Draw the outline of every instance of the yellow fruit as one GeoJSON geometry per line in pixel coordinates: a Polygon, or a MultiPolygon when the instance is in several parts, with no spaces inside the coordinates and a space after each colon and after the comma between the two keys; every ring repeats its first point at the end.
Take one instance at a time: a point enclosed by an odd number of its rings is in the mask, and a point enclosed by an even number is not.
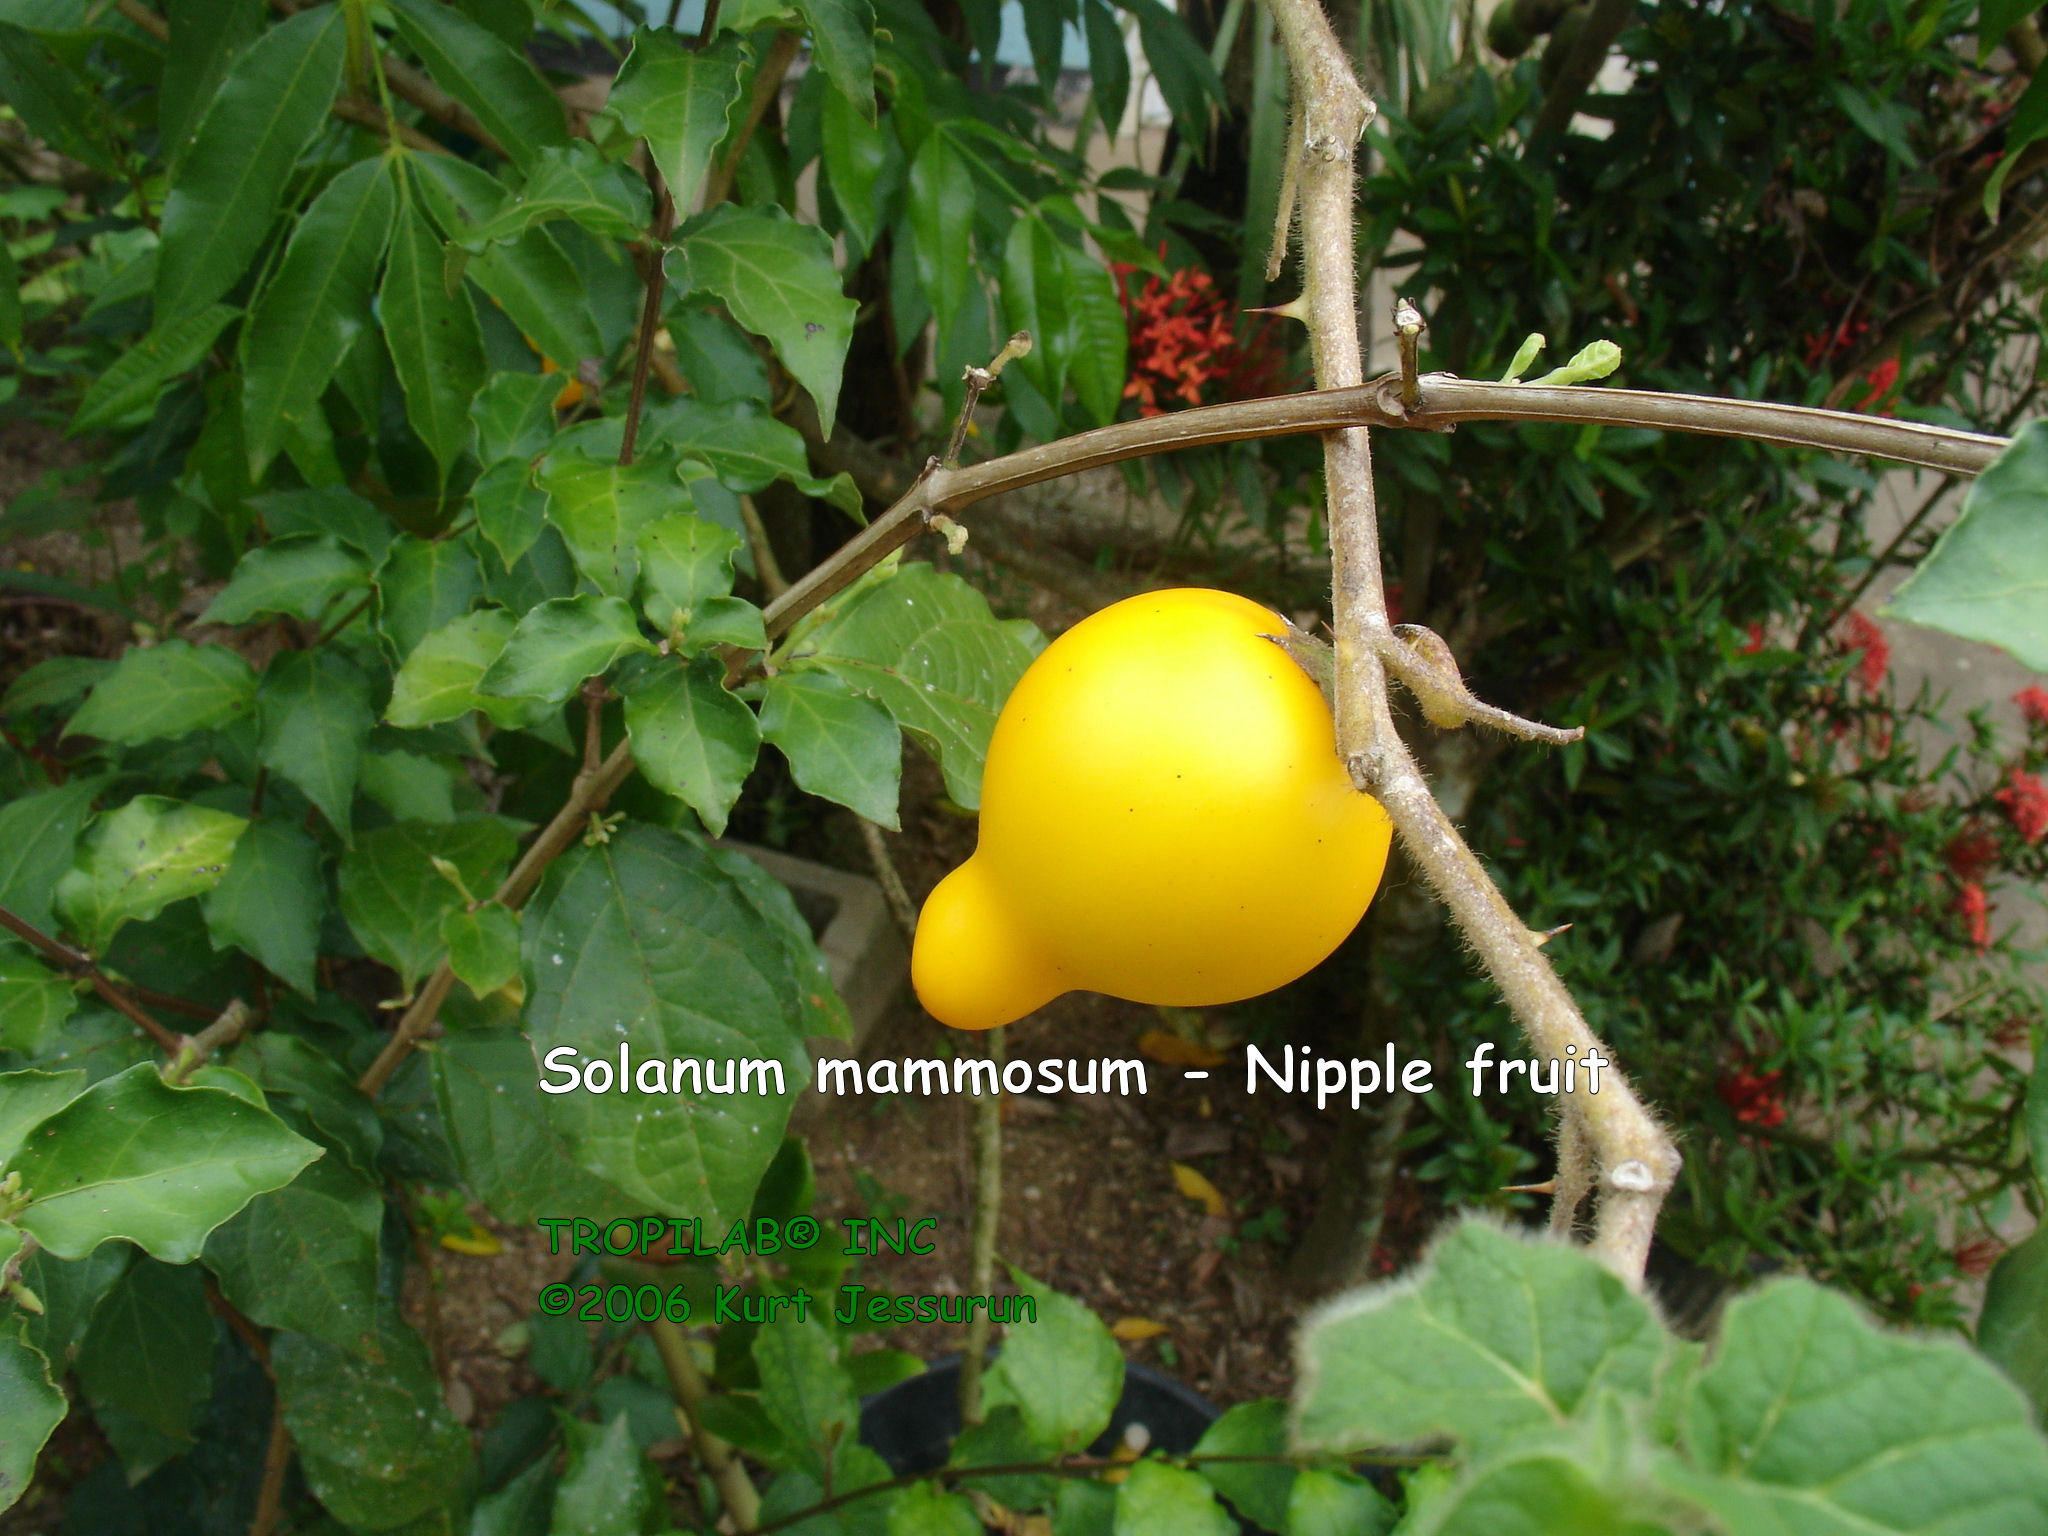
{"type": "Polygon", "coordinates": [[[1332,715],[1316,683],[1268,636],[1284,632],[1284,620],[1258,604],[1223,591],[1180,589],[1136,596],[1096,613],[1054,641],[1026,671],[998,717],[986,762],[978,851],[936,887],[920,916],[911,969],[916,994],[935,1018],[960,1029],[984,1029],[1013,1021],[1070,989],[1089,989],[1145,1003],[1190,1007],[1234,1001],[1282,986],[1324,959],[1358,923],[1383,874],[1391,827],[1379,802],[1355,791],[1335,754],[1332,715]]]}
{"type": "MultiPolygon", "coordinates": [[[[571,378],[559,392],[554,403],[555,410],[566,410],[581,402],[585,392],[580,379],[571,378]]],[[[541,370],[543,375],[559,372],[559,366],[551,359],[543,355],[541,370]]]]}

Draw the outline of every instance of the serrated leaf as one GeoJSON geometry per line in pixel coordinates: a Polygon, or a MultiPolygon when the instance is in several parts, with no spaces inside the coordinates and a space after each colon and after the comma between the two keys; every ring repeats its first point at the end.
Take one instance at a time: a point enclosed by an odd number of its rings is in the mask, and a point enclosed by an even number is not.
{"type": "Polygon", "coordinates": [[[641,27],[633,35],[631,50],[608,94],[606,104],[630,132],[645,138],[677,208],[694,208],[715,149],[728,132],[728,114],[741,95],[741,70],[748,55],[741,37],[730,31],[721,32],[708,47],[693,51],[672,29],[641,27]]]}
{"type": "Polygon", "coordinates": [[[159,796],[143,795],[94,823],[81,848],[78,863],[57,882],[55,906],[69,929],[87,942],[96,954],[104,952],[117,930],[130,919],[151,920],[169,903],[208,892],[224,877],[235,843],[248,824],[244,818],[159,796]]]}
{"type": "Polygon", "coordinates": [[[376,578],[380,628],[399,656],[409,655],[428,635],[470,611],[484,590],[475,550],[463,539],[420,540],[404,535],[395,542],[376,578]]]}
{"type": "Polygon", "coordinates": [[[2040,532],[2048,523],[2048,420],[2022,426],[2010,444],[1970,485],[1961,513],[1882,611],[1888,615],[1966,638],[2004,647],[2033,671],[2048,671],[2048,540],[2040,532]]]}
{"type": "Polygon", "coordinates": [[[319,874],[319,846],[306,831],[273,818],[252,822],[239,838],[222,880],[201,901],[209,936],[215,948],[237,947],[305,997],[314,996],[318,931],[327,900],[319,874]]]}
{"type": "Polygon", "coordinates": [[[814,397],[824,433],[832,430],[857,305],[843,294],[826,235],[814,226],[799,225],[780,209],[723,205],[693,218],[679,231],[677,244],[664,261],[668,280],[681,296],[702,290],[721,299],[744,327],[768,338],[785,367],[814,397]]]}
{"type": "Polygon", "coordinates": [[[160,1435],[188,1443],[210,1391],[216,1329],[197,1270],[144,1258],[131,1265],[94,1312],[79,1353],[76,1369],[87,1396],[96,1407],[113,1407],[135,1415],[160,1435]]]}
{"type": "Polygon", "coordinates": [[[352,837],[352,806],[363,745],[375,720],[368,679],[354,663],[332,649],[280,653],[266,668],[258,688],[259,761],[300,788],[347,843],[352,837]]]}
{"type": "Polygon", "coordinates": [[[484,380],[486,370],[481,333],[466,288],[448,289],[441,243],[422,213],[409,202],[396,213],[378,307],[384,335],[405,400],[407,418],[438,465],[444,482],[455,460],[468,448],[473,431],[468,411],[484,380]]]}
{"type": "Polygon", "coordinates": [[[1105,1325],[1080,1301],[1051,1289],[1014,1266],[1008,1266],[1018,1291],[1035,1297],[1037,1321],[1011,1324],[1001,1354],[985,1379],[988,1404],[1014,1403],[1034,1437],[1063,1454],[1085,1449],[1107,1425],[1123,1390],[1124,1356],[1105,1325]]]}
{"type": "Polygon", "coordinates": [[[817,60],[834,86],[862,116],[872,121],[875,115],[873,77],[875,65],[874,42],[876,23],[871,0],[794,0],[809,27],[817,60]]]}
{"type": "Polygon", "coordinates": [[[10,1432],[0,1440],[0,1511],[13,1506],[29,1486],[42,1447],[66,1415],[69,1405],[64,1393],[54,1384],[48,1360],[22,1338],[20,1329],[10,1321],[0,1328],[0,1421],[10,1426],[10,1432]]]}
{"type": "Polygon", "coordinates": [[[46,1049],[78,1005],[73,983],[24,951],[11,947],[0,947],[0,1047],[33,1059],[46,1049]]]}
{"type": "Polygon", "coordinates": [[[266,31],[233,63],[202,117],[192,146],[180,160],[163,207],[154,296],[155,324],[164,328],[201,312],[232,288],[268,234],[298,158],[326,118],[340,81],[345,46],[341,7],[321,6],[299,12],[266,31]]]}
{"type": "Polygon", "coordinates": [[[183,1264],[197,1257],[209,1233],[259,1193],[288,1184],[321,1149],[293,1133],[267,1111],[217,1088],[170,1088],[151,1062],[143,1062],[94,1085],[42,1123],[37,1134],[9,1163],[35,1197],[15,1220],[58,1258],[79,1259],[110,1238],[126,1238],[166,1263],[183,1264]]]}
{"type": "Polygon", "coordinates": [[[151,331],[99,375],[85,393],[67,431],[74,434],[112,425],[128,415],[154,405],[171,381],[197,365],[239,311],[230,306],[215,304],[151,331]]]}
{"type": "Polygon", "coordinates": [[[450,909],[441,920],[441,937],[448,950],[450,966],[457,978],[479,997],[506,985],[518,974],[519,952],[519,927],[512,911],[493,901],[472,911],[459,907],[450,909]]]}
{"type": "Polygon", "coordinates": [[[26,795],[0,807],[0,904],[33,926],[46,931],[54,926],[52,899],[57,882],[72,866],[77,835],[93,800],[109,781],[103,776],[75,778],[63,786],[26,795]]]}
{"type": "Polygon", "coordinates": [[[455,886],[433,866],[436,858],[454,865],[468,889],[482,894],[494,890],[510,862],[516,843],[497,821],[480,819],[453,823],[401,823],[363,835],[340,862],[339,894],[341,913],[368,954],[398,971],[407,990],[436,965],[443,953],[439,927],[444,913],[463,901],[455,886]]]}
{"type": "Polygon", "coordinates": [[[692,659],[687,669],[667,664],[626,693],[625,720],[636,764],[650,783],[690,805],[714,836],[720,835],[758,753],[760,736],[753,712],[723,687],[724,663],[709,656],[692,659]]]}
{"type": "Polygon", "coordinates": [[[363,1357],[287,1330],[273,1341],[272,1363],[283,1419],[293,1438],[308,1485],[331,1515],[355,1529],[385,1531],[442,1508],[457,1495],[470,1471],[469,1435],[447,1409],[425,1345],[400,1319],[386,1311],[363,1357]]]}
{"type": "Polygon", "coordinates": [[[691,507],[690,493],[677,481],[673,462],[649,454],[626,466],[594,459],[576,450],[552,453],[542,462],[536,478],[548,495],[547,520],[559,530],[580,572],[607,596],[624,599],[631,596],[639,569],[635,547],[641,531],[660,518],[691,507]]]}
{"type": "Polygon", "coordinates": [[[544,147],[568,145],[569,137],[560,101],[528,60],[486,29],[449,7],[424,0],[393,0],[392,14],[406,40],[422,60],[433,80],[465,105],[515,164],[530,171],[544,147]]]}
{"type": "Polygon", "coordinates": [[[0,1167],[5,1167],[36,1126],[77,1097],[87,1087],[84,1071],[50,1072],[31,1070],[0,1074],[0,1167]]]}
{"type": "Polygon", "coordinates": [[[556,863],[525,918],[522,961],[528,987],[526,1027],[541,1060],[559,1046],[616,1063],[623,1046],[635,1062],[712,1058],[714,1081],[726,1061],[747,1058],[781,1064],[781,1073],[757,1073],[742,1093],[699,1092],[689,1080],[665,1094],[550,1094],[547,1115],[580,1166],[651,1209],[721,1227],[747,1214],[756,1184],[778,1147],[791,1102],[809,1075],[800,1032],[809,1020],[802,997],[819,986],[815,946],[798,941],[763,912],[708,848],[678,834],[630,822],[596,848],[573,848],[556,863]]]}
{"type": "MultiPolygon", "coordinates": [[[[503,372],[493,375],[472,404],[471,415],[476,428],[479,461],[497,469],[505,459],[529,460],[538,455],[555,433],[554,397],[559,393],[560,380],[543,375],[503,372]]],[[[517,557],[506,555],[508,563],[517,557]]]]}
{"type": "Polygon", "coordinates": [[[848,807],[867,819],[892,830],[899,829],[901,738],[893,719],[882,709],[854,693],[844,681],[828,674],[795,671],[769,678],[763,693],[759,724],[762,738],[779,748],[788,760],[797,785],[806,792],[848,807]]]}
{"type": "Polygon", "coordinates": [[[564,147],[543,147],[524,186],[495,213],[456,241],[462,248],[478,254],[494,243],[516,239],[535,225],[558,219],[569,219],[600,238],[631,240],[643,236],[651,218],[651,198],[644,181],[624,168],[606,162],[595,147],[581,140],[564,147]]]}
{"type": "Polygon", "coordinates": [[[501,653],[484,672],[477,685],[479,693],[494,697],[539,699],[551,703],[564,702],[586,678],[602,674],[625,655],[653,649],[640,633],[637,619],[629,605],[617,597],[597,597],[585,592],[573,598],[553,599],[539,604],[519,620],[501,653]]]}
{"type": "Polygon", "coordinates": [[[411,653],[396,675],[386,721],[402,728],[418,728],[458,718],[480,708],[500,726],[515,727],[528,718],[528,703],[482,695],[477,687],[484,674],[503,651],[514,633],[516,621],[502,609],[486,609],[459,618],[428,635],[411,653]]]}
{"type": "Polygon", "coordinates": [[[299,536],[278,539],[251,549],[238,562],[232,579],[202,614],[199,623],[240,624],[265,615],[287,615],[316,623],[340,595],[367,587],[371,573],[365,557],[328,536],[299,536]]]}
{"type": "Polygon", "coordinates": [[[291,1329],[359,1356],[373,1348],[376,1332],[378,1240],[385,1212],[378,1188],[332,1153],[310,1164],[287,1186],[256,1196],[241,1212],[217,1229],[207,1241],[203,1258],[229,1301],[251,1320],[266,1327],[291,1329]]]}
{"type": "Polygon", "coordinates": [[[970,809],[978,807],[982,769],[997,713],[1044,640],[1031,625],[996,621],[981,594],[961,580],[922,564],[905,564],[897,576],[865,590],[814,634],[806,665],[837,675],[856,691],[877,701],[939,760],[951,799],[970,809]]]}
{"type": "Polygon", "coordinates": [[[1137,1463],[1117,1492],[1114,1525],[1115,1536],[1235,1536],[1239,1526],[1218,1503],[1208,1483],[1194,1473],[1146,1459],[1137,1463]]]}
{"type": "Polygon", "coordinates": [[[1447,1436],[1479,1449],[1522,1431],[1559,1424],[1580,1410],[1601,1385],[1648,1396],[1664,1354],[1664,1335],[1644,1301],[1585,1250],[1520,1238],[1473,1220],[1458,1226],[1434,1248],[1418,1283],[1368,1287],[1324,1306],[1307,1321],[1299,1347],[1303,1377],[1296,1401],[1295,1445],[1304,1448],[1352,1448],[1447,1436]]]}
{"type": "Polygon", "coordinates": [[[557,1489],[550,1528],[551,1536],[636,1536],[646,1529],[656,1510],[656,1493],[625,1413],[620,1411],[603,1428],[574,1421],[570,1427],[570,1456],[557,1489]]]}

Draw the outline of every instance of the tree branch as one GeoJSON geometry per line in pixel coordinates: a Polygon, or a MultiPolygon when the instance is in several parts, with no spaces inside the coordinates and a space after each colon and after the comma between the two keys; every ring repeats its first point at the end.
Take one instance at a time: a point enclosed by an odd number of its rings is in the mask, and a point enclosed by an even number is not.
{"type": "Polygon", "coordinates": [[[92,957],[42,932],[4,907],[0,907],[0,926],[34,947],[48,961],[68,974],[86,979],[100,997],[136,1024],[161,1048],[175,1058],[180,1046],[179,1038],[167,1029],[131,997],[101,972],[92,957]]]}
{"type": "Polygon", "coordinates": [[[709,1390],[689,1351],[689,1343],[678,1326],[663,1317],[650,1324],[649,1330],[670,1381],[678,1419],[688,1435],[694,1450],[712,1478],[736,1528],[743,1533],[755,1530],[759,1523],[760,1497],[730,1445],[704,1428],[698,1413],[709,1390]]]}

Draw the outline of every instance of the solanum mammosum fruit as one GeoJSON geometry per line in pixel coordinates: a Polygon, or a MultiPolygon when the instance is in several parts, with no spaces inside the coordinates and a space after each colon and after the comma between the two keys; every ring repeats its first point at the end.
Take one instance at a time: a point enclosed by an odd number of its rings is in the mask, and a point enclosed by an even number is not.
{"type": "Polygon", "coordinates": [[[1318,686],[1271,636],[1285,633],[1285,620],[1257,603],[1219,590],[1179,589],[1138,595],[1097,612],[1055,640],[1026,671],[1000,713],[986,760],[978,851],[934,889],[919,920],[911,972],[919,1000],[942,1023],[985,1030],[1021,1017],[1070,989],[1089,989],[1145,1003],[1192,1006],[1230,1002],[1280,987],[1325,958],[1355,926],[1381,881],[1391,830],[1382,806],[1354,788],[1335,754],[1332,714],[1318,686]]]}

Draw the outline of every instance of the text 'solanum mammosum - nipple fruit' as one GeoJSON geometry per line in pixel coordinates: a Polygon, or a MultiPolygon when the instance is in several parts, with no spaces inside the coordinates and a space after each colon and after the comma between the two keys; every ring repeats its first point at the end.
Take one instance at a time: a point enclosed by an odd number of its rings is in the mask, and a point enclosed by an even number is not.
{"type": "Polygon", "coordinates": [[[1335,753],[1332,714],[1316,683],[1268,636],[1284,633],[1285,621],[1259,604],[1222,591],[1182,589],[1137,595],[1094,614],[1054,641],[1026,671],[1001,712],[987,754],[978,851],[934,890],[920,917],[911,969],[919,1000],[944,1024],[978,1030],[1011,1022],[1070,989],[1088,989],[1155,1005],[1199,1006],[1243,999],[1286,984],[1326,957],[1356,925],[1380,882],[1389,846],[1391,825],[1379,802],[1354,790],[1335,753]]]}

